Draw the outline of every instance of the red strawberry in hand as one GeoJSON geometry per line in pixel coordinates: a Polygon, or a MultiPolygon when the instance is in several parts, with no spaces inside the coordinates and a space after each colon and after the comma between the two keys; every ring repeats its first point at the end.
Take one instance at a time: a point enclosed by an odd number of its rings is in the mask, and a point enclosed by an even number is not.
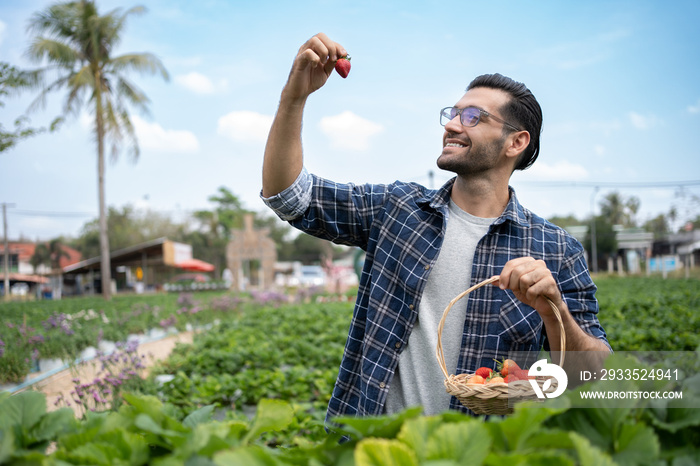
{"type": "Polygon", "coordinates": [[[335,65],[335,69],[342,78],[346,78],[350,72],[351,66],[350,61],[351,59],[349,55],[345,55],[337,60],[335,65]]]}

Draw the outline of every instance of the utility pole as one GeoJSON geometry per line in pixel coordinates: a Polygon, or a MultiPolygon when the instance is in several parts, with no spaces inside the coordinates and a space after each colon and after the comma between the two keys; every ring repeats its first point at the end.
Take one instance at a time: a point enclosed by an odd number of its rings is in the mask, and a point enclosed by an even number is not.
{"type": "Polygon", "coordinates": [[[9,275],[9,243],[8,238],[7,215],[7,206],[14,207],[14,204],[2,203],[3,211],[3,218],[4,252],[3,251],[4,259],[4,289],[4,297],[7,302],[10,298],[9,275]]]}
{"type": "Polygon", "coordinates": [[[592,273],[598,273],[597,248],[596,225],[595,208],[594,200],[599,189],[599,186],[595,186],[593,193],[591,197],[591,224],[590,226],[591,230],[590,234],[591,240],[591,251],[592,273]]]}

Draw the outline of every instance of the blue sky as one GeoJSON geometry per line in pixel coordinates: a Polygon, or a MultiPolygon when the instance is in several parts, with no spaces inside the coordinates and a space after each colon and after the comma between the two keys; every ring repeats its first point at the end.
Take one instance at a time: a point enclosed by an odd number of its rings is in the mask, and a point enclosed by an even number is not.
{"type": "MultiPolygon", "coordinates": [[[[150,76],[131,76],[151,99],[150,116],[132,112],[142,153],[136,164],[124,153],[106,169],[107,203],[118,208],[127,204],[181,218],[193,210],[212,208],[207,199],[223,185],[240,197],[248,209],[266,211],[258,197],[265,137],[295,53],[308,38],[321,31],[342,44],[352,56],[352,71],[345,81],[336,75],[308,101],[303,132],[306,165],[312,172],[338,181],[391,182],[397,179],[429,184],[428,171],[435,171],[435,186],[451,177],[434,166],[442,145],[438,109],[456,103],[473,77],[497,71],[527,84],[544,108],[541,156],[531,169],[514,174],[510,181],[524,206],[545,217],[571,214],[584,219],[610,190],[641,199],[640,222],[676,207],[680,220],[700,212],[690,198],[700,195],[698,184],[679,189],[672,183],[700,179],[700,28],[700,1],[468,1],[448,3],[440,1],[244,1],[102,0],[97,3],[101,12],[143,4],[146,14],[130,17],[118,53],[150,51],[160,58],[171,75],[169,82],[150,76]]],[[[84,114],[70,120],[58,133],[41,134],[0,155],[0,201],[15,204],[8,211],[9,238],[49,239],[60,235],[77,236],[83,224],[97,216],[96,148],[84,114]]],[[[25,28],[30,15],[54,3],[41,0],[6,0],[0,3],[0,59],[24,69],[32,66],[24,56],[30,38],[25,28]]],[[[5,128],[28,108],[32,94],[8,99],[0,114],[5,128]]],[[[44,111],[30,114],[34,126],[46,124],[60,109],[61,95],[53,96],[44,111]]]]}

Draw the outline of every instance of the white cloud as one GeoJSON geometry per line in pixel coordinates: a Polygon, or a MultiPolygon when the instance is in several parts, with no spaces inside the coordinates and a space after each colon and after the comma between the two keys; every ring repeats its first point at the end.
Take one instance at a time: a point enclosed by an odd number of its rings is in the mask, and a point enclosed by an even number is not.
{"type": "Polygon", "coordinates": [[[629,112],[628,116],[629,116],[630,121],[635,128],[641,130],[646,130],[658,125],[662,122],[660,119],[653,115],[644,115],[634,112],[629,112]]]}
{"type": "Polygon", "coordinates": [[[529,177],[540,180],[551,180],[555,181],[570,180],[579,180],[588,177],[588,171],[583,166],[565,161],[557,162],[553,164],[548,164],[540,160],[536,163],[524,173],[529,177]]]}
{"type": "Polygon", "coordinates": [[[209,77],[197,72],[189,72],[191,73],[176,76],[174,79],[176,83],[189,90],[197,94],[213,94],[218,90],[225,89],[227,84],[225,80],[222,80],[215,84],[209,77]]]}
{"type": "Polygon", "coordinates": [[[359,151],[367,149],[370,137],[384,131],[384,127],[379,124],[363,118],[349,111],[347,111],[335,116],[323,117],[319,124],[321,129],[331,140],[332,147],[359,151]]]}
{"type": "Polygon", "coordinates": [[[234,111],[219,118],[217,129],[217,133],[236,141],[245,141],[264,142],[267,138],[273,120],[272,116],[250,111],[234,111]]]}
{"type": "Polygon", "coordinates": [[[175,130],[165,129],[157,123],[151,123],[144,120],[137,116],[132,116],[132,122],[141,148],[160,152],[193,153],[199,151],[199,143],[197,138],[191,131],[183,130],[175,130]]]}
{"type": "Polygon", "coordinates": [[[698,99],[697,103],[694,105],[690,105],[687,107],[687,111],[692,114],[695,114],[700,113],[700,99],[698,99]]]}

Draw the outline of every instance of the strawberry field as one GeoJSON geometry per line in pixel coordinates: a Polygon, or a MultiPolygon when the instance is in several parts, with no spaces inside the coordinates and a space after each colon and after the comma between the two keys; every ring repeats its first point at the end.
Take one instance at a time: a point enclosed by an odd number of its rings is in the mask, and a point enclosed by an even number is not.
{"type": "MultiPolygon", "coordinates": [[[[157,364],[147,379],[120,375],[129,371],[139,374],[138,361],[130,361],[128,346],[121,346],[121,372],[113,371],[98,381],[77,381],[73,399],[46,399],[43,394],[27,391],[12,396],[7,392],[0,393],[0,464],[394,464],[398,465],[427,464],[699,464],[700,456],[700,375],[683,379],[684,400],[657,400],[624,407],[603,399],[595,409],[577,409],[576,389],[543,405],[522,403],[509,417],[474,418],[451,412],[429,418],[413,408],[394,416],[342,420],[343,426],[329,435],[323,427],[324,411],[334,383],[352,313],[352,303],[341,299],[301,299],[291,303],[282,296],[271,293],[241,296],[218,293],[115,298],[112,302],[81,300],[0,305],[2,313],[0,371],[4,383],[21,381],[37,357],[72,358],[99,340],[125,341],[128,335],[156,328],[201,328],[192,345],[179,345],[169,358],[157,364]],[[84,415],[77,419],[72,409],[78,403],[84,406],[84,415]]],[[[615,351],[685,351],[689,356],[684,368],[687,374],[699,373],[700,283],[696,280],[666,280],[646,278],[598,278],[601,319],[615,351]]],[[[613,355],[608,361],[609,368],[626,369],[630,361],[613,355]]],[[[640,389],[652,382],[632,382],[631,389],[640,389]]]]}

